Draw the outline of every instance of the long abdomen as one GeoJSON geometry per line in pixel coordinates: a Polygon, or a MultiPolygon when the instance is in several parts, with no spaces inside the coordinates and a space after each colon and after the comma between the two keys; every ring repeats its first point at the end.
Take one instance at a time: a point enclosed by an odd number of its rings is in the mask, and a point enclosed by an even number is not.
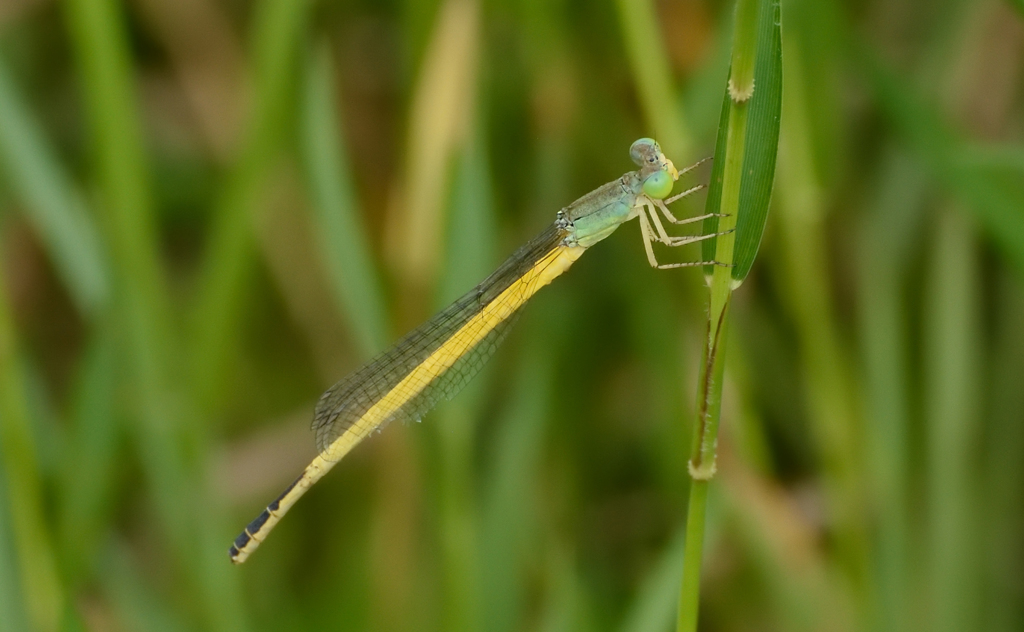
{"type": "Polygon", "coordinates": [[[435,405],[440,398],[453,396],[490,356],[517,312],[536,292],[570,267],[586,248],[562,246],[560,239],[553,239],[548,232],[530,244],[539,249],[541,237],[550,242],[545,251],[539,252],[528,262],[515,255],[479,286],[348,378],[326,391],[317,407],[314,423],[321,454],[312,461],[301,476],[245,528],[228,551],[235,564],[244,562],[296,501],[336,463],[372,431],[395,419],[416,419],[435,405]],[[479,306],[470,305],[471,300],[478,300],[479,306]]]}

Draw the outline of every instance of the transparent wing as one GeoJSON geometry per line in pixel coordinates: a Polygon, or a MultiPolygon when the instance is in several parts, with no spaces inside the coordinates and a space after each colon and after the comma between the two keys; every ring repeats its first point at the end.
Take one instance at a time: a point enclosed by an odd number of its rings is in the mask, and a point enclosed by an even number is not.
{"type": "Polygon", "coordinates": [[[539,261],[562,242],[565,233],[556,224],[515,252],[491,275],[472,290],[364,366],[326,391],[318,402],[312,424],[319,450],[323,453],[339,438],[349,432],[358,440],[395,419],[406,421],[417,420],[444,398],[452,398],[475,376],[505,338],[518,316],[524,300],[534,289],[521,284],[510,294],[505,292],[539,261]],[[504,294],[502,301],[515,306],[510,314],[482,336],[463,331],[454,341],[454,335],[467,327],[482,310],[504,294]],[[397,406],[378,422],[369,422],[364,418],[369,410],[384,398],[396,396],[397,406]],[[429,359],[438,366],[437,370],[422,370],[412,383],[405,378],[429,359]]]}

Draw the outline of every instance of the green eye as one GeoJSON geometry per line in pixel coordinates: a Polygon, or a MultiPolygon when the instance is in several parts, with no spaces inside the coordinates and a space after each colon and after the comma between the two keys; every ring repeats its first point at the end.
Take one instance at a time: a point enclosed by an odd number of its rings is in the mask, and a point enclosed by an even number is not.
{"type": "Polygon", "coordinates": [[[671,193],[674,184],[672,179],[666,170],[661,170],[654,173],[645,180],[642,188],[644,193],[651,198],[656,199],[663,199],[671,193]]]}

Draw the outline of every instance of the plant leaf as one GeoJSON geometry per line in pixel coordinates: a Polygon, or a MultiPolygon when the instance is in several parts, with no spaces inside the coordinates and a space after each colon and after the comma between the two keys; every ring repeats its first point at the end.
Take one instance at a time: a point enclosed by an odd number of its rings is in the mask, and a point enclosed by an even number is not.
{"type": "MultiPolygon", "coordinates": [[[[740,185],[740,210],[737,222],[732,278],[739,283],[746,277],[756,256],[765,226],[773,185],[781,116],[782,78],[781,33],[781,20],[778,0],[762,0],[758,25],[758,41],[753,95],[749,101],[743,165],[744,176],[740,185]]],[[[723,101],[723,107],[706,207],[706,213],[718,213],[721,205],[727,126],[732,105],[726,89],[723,101]]],[[[703,242],[702,254],[705,261],[714,261],[717,239],[703,242]]],[[[718,218],[712,218],[704,222],[704,233],[712,233],[718,230],[718,218]]],[[[710,266],[704,272],[710,275],[710,266]]]]}

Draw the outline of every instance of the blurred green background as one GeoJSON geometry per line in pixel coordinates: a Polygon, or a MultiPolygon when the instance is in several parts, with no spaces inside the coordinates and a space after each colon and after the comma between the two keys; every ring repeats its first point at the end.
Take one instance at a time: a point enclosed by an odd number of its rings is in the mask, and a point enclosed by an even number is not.
{"type": "MultiPolygon", "coordinates": [[[[632,168],[626,150],[638,136],[655,136],[680,167],[712,153],[727,71],[733,3],[722,0],[413,0],[330,2],[299,0],[2,0],[0,18],[0,630],[668,630],[674,626],[688,480],[686,465],[707,292],[697,270],[650,270],[635,225],[626,225],[535,299],[501,352],[461,396],[411,426],[394,425],[365,443],[301,501],[248,563],[234,568],[225,554],[233,536],[299,473],[315,452],[308,422],[321,391],[480,280],[573,199],[632,168]]],[[[782,0],[785,89],[776,189],[760,259],[734,301],[718,476],[712,487],[700,617],[704,630],[1019,630],[1024,628],[1024,4],[1019,0],[782,0]]],[[[697,259],[697,247],[658,254],[663,261],[697,259]]],[[[679,212],[699,214],[704,196],[696,195],[679,212]]],[[[685,184],[707,181],[702,167],[685,184]]]]}

